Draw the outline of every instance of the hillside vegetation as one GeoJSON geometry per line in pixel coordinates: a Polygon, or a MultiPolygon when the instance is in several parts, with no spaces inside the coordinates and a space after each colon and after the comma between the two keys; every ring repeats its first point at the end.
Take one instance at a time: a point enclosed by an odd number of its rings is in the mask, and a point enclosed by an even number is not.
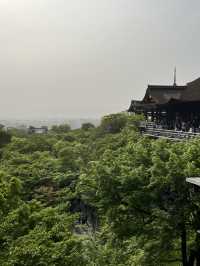
{"type": "Polygon", "coordinates": [[[48,266],[77,266],[81,265],[92,266],[153,266],[157,265],[162,266],[193,266],[195,258],[200,264],[200,236],[197,232],[200,227],[200,192],[185,182],[186,177],[200,175],[200,138],[176,143],[163,140],[155,140],[142,136],[137,129],[137,122],[143,118],[124,114],[115,114],[103,118],[100,126],[96,128],[88,123],[83,125],[81,129],[72,130],[66,125],[53,127],[47,135],[26,134],[15,129],[8,132],[1,130],[0,137],[0,265],[5,266],[48,266]]]}

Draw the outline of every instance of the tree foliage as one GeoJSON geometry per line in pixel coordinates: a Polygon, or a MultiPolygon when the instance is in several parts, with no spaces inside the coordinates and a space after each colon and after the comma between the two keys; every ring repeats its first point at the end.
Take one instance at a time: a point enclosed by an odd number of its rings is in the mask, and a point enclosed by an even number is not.
{"type": "Polygon", "coordinates": [[[65,133],[69,131],[70,131],[70,126],[67,124],[62,124],[60,125],[56,125],[52,126],[51,131],[55,133],[59,133],[57,134],[61,133],[65,133]]]}
{"type": "Polygon", "coordinates": [[[200,172],[200,139],[196,139],[174,143],[164,140],[155,140],[142,136],[137,129],[138,124],[143,118],[139,116],[129,116],[123,113],[103,117],[100,127],[94,128],[88,125],[76,130],[71,130],[66,126],[56,126],[46,135],[36,135],[16,134],[3,132],[0,136],[1,155],[0,168],[0,265],[7,266],[28,265],[78,265],[99,266],[112,265],[150,266],[161,265],[165,266],[194,265],[199,263],[200,241],[197,231],[200,227],[200,195],[198,190],[184,181],[187,176],[198,176],[200,172]]]}

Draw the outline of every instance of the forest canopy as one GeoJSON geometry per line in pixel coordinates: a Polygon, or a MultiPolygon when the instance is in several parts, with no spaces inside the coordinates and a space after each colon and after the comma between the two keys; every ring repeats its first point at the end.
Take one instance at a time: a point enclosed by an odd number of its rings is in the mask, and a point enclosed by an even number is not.
{"type": "Polygon", "coordinates": [[[176,266],[180,265],[187,266],[194,265],[195,258],[200,264],[200,236],[197,232],[200,228],[200,195],[199,190],[186,183],[186,177],[200,175],[200,138],[178,142],[172,142],[165,140],[155,140],[140,134],[137,125],[144,117],[121,113],[107,116],[102,119],[100,126],[95,128],[92,124],[86,123],[79,129],[73,130],[67,125],[54,126],[47,134],[22,134],[18,131],[7,132],[3,129],[0,130],[0,220],[0,265],[5,266],[65,265],[70,266],[84,265],[89,266],[104,266],[108,265],[131,266],[148,266],[163,265],[176,266]]]}

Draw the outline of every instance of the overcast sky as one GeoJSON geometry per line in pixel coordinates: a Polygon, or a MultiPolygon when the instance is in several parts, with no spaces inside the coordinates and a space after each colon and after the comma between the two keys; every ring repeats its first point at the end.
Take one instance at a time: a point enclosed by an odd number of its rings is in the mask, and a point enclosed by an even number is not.
{"type": "Polygon", "coordinates": [[[148,83],[159,84],[173,84],[173,68],[177,66],[177,83],[181,85],[193,80],[200,76],[200,19],[199,15],[200,1],[195,0],[81,0],[0,0],[0,117],[54,117],[58,116],[73,117],[98,117],[102,115],[127,109],[132,98],[142,99],[148,83]]]}

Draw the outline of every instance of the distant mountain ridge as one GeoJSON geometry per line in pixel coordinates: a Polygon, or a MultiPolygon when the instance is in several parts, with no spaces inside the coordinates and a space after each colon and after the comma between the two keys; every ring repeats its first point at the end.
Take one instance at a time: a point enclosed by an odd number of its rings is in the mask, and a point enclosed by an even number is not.
{"type": "Polygon", "coordinates": [[[49,128],[54,125],[67,124],[69,124],[72,129],[75,129],[80,128],[83,123],[91,123],[95,126],[98,126],[100,123],[100,119],[90,118],[64,119],[66,118],[57,118],[29,119],[15,119],[9,118],[7,119],[0,119],[0,124],[5,125],[3,126],[10,127],[19,128],[33,126],[35,127],[46,126],[49,128]]]}

